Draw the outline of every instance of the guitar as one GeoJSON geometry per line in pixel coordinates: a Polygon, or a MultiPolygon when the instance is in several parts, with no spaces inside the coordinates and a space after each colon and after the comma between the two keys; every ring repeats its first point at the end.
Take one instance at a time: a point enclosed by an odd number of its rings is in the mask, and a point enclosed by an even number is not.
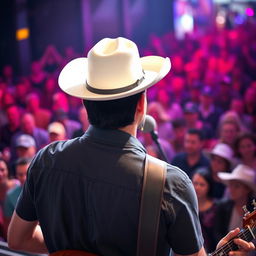
{"type": "MultiPolygon", "coordinates": [[[[247,210],[245,206],[243,208],[245,212],[245,214],[243,218],[243,228],[239,233],[236,238],[240,238],[248,242],[256,238],[256,200],[254,199],[252,205],[253,203],[254,209],[252,213],[251,213],[247,210]]],[[[238,247],[234,242],[235,237],[216,250],[212,253],[208,254],[208,256],[228,256],[229,251],[235,251],[239,249],[238,247]]],[[[93,254],[82,251],[67,250],[64,250],[53,253],[52,253],[48,256],[98,256],[95,254],[93,254]]]]}
{"type": "MultiPolygon", "coordinates": [[[[249,242],[256,238],[256,202],[254,198],[252,205],[253,203],[254,208],[253,212],[250,213],[246,208],[246,206],[243,207],[245,214],[243,218],[243,228],[239,233],[236,238],[240,238],[248,242],[249,242]]],[[[212,256],[227,256],[230,251],[234,251],[238,250],[238,246],[234,243],[234,239],[232,239],[228,242],[209,255],[212,256]]]]}

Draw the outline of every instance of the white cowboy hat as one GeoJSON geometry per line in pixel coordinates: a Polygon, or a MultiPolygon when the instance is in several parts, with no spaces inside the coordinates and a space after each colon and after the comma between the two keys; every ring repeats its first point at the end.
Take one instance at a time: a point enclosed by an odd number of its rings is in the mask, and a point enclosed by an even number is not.
{"type": "Polygon", "coordinates": [[[231,172],[233,173],[220,172],[217,174],[223,183],[227,185],[230,180],[236,180],[241,182],[248,186],[251,190],[255,192],[256,190],[255,176],[255,172],[251,167],[241,164],[240,164],[231,172]]]}
{"type": "Polygon", "coordinates": [[[107,100],[111,100],[125,97],[136,94],[150,87],[162,79],[169,71],[171,67],[170,59],[157,56],[148,56],[140,58],[138,49],[135,43],[125,38],[119,37],[114,39],[105,38],[98,42],[88,53],[88,58],[78,58],[73,60],[66,65],[61,72],[58,80],[60,88],[66,93],[79,98],[98,101],[107,100]]]}
{"type": "Polygon", "coordinates": [[[219,156],[223,158],[229,162],[231,165],[233,162],[233,152],[232,148],[228,145],[224,143],[219,143],[217,144],[216,144],[212,151],[210,153],[211,155],[215,155],[219,156]]]}

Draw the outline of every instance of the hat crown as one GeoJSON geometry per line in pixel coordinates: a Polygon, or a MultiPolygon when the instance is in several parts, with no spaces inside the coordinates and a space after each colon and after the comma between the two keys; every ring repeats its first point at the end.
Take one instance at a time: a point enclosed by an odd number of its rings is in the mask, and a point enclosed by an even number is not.
{"type": "Polygon", "coordinates": [[[236,180],[241,182],[248,186],[252,191],[256,192],[255,175],[255,174],[254,170],[250,167],[246,165],[242,164],[240,164],[230,173],[220,172],[217,174],[224,184],[228,184],[228,182],[232,180],[236,180]]]}
{"type": "Polygon", "coordinates": [[[87,83],[92,87],[96,89],[106,90],[110,89],[117,89],[128,86],[136,82],[143,77],[143,72],[139,54],[136,44],[125,38],[119,37],[114,39],[105,38],[100,41],[89,51],[88,56],[88,70],[87,83]]]}
{"type": "Polygon", "coordinates": [[[211,154],[219,156],[229,161],[232,161],[233,159],[233,152],[232,148],[228,145],[224,143],[218,143],[213,149],[211,153],[211,154]]]}
{"type": "Polygon", "coordinates": [[[33,137],[29,135],[25,134],[23,134],[19,136],[16,141],[16,147],[28,147],[35,146],[35,141],[33,137]]]}
{"type": "Polygon", "coordinates": [[[243,180],[249,182],[254,182],[255,177],[255,173],[254,173],[253,169],[252,169],[248,166],[241,164],[239,164],[233,171],[232,173],[233,177],[239,180],[243,180]]]}

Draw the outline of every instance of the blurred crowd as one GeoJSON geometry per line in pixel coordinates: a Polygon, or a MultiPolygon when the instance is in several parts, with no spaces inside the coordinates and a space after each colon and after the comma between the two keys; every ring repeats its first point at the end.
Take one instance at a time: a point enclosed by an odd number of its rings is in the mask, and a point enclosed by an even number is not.
{"type": "MultiPolygon", "coordinates": [[[[252,22],[229,29],[215,29],[203,35],[189,34],[182,40],[177,40],[172,32],[161,36],[151,35],[148,46],[141,50],[141,55],[156,55],[171,57],[172,68],[167,77],[148,90],[148,114],[156,119],[159,141],[166,155],[168,162],[179,167],[187,173],[192,180],[198,198],[199,212],[206,247],[209,252],[214,250],[217,241],[231,229],[242,226],[243,206],[247,205],[248,212],[253,210],[252,200],[256,191],[256,71],[256,26],[252,22]]],[[[37,151],[49,143],[81,136],[88,126],[87,114],[80,100],[66,95],[59,90],[57,83],[59,71],[68,61],[79,56],[71,46],[67,48],[63,57],[53,45],[49,45],[40,59],[31,63],[31,75],[18,77],[9,64],[4,67],[0,76],[0,237],[6,240],[6,231],[18,197],[26,178],[27,169],[37,151]]],[[[139,138],[151,155],[161,158],[161,153],[149,134],[139,132],[139,138]]]]}

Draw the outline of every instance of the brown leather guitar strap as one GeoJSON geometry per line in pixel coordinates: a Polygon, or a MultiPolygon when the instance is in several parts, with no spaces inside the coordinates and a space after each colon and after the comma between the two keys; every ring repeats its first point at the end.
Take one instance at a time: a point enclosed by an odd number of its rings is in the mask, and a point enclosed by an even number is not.
{"type": "Polygon", "coordinates": [[[140,210],[139,225],[138,229],[137,250],[137,256],[154,256],[156,255],[158,235],[158,231],[160,215],[162,200],[163,193],[166,176],[166,170],[167,166],[166,163],[158,159],[148,155],[146,155],[143,183],[141,199],[140,210]]]}

